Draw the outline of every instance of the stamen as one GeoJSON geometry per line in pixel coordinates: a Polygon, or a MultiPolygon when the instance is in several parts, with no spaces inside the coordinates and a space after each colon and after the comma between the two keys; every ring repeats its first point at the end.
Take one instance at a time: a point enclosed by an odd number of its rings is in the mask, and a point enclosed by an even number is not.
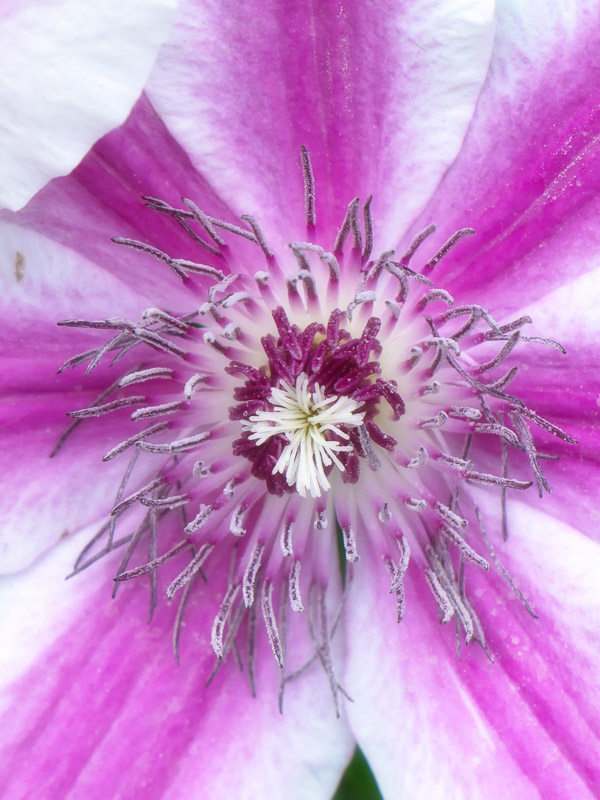
{"type": "Polygon", "coordinates": [[[128,571],[117,574],[113,581],[127,581],[153,571],[168,561],[191,547],[191,543],[187,540],[178,543],[167,552],[162,555],[143,565],[135,568],[128,571]]]}
{"type": "Polygon", "coordinates": [[[201,571],[203,565],[214,549],[214,545],[208,542],[201,545],[194,557],[186,567],[172,582],[166,590],[167,599],[171,599],[180,588],[188,586],[197,573],[201,571]]]}
{"type": "Polygon", "coordinates": [[[464,473],[465,479],[488,485],[507,488],[511,488],[519,490],[524,490],[528,488],[532,485],[532,481],[526,482],[474,471],[470,470],[464,473]]]}
{"type": "Polygon", "coordinates": [[[166,324],[167,327],[172,327],[183,333],[187,332],[189,325],[184,319],[180,319],[157,308],[147,308],[142,315],[142,319],[154,322],[158,321],[166,324]]]}
{"type": "Polygon", "coordinates": [[[246,529],[244,526],[244,522],[246,514],[249,508],[248,504],[241,503],[233,512],[231,516],[229,530],[234,536],[241,537],[246,534],[246,529]]]}
{"type": "Polygon", "coordinates": [[[301,561],[297,559],[291,564],[289,575],[289,597],[290,605],[293,611],[298,612],[304,611],[304,607],[302,603],[300,591],[300,579],[301,561]]]}
{"type": "Polygon", "coordinates": [[[564,431],[562,429],[546,420],[533,411],[523,406],[511,407],[510,411],[514,412],[530,420],[543,429],[566,442],[573,444],[578,444],[577,440],[576,440],[571,437],[564,431]]]}
{"type": "Polygon", "coordinates": [[[537,615],[521,591],[516,585],[505,568],[498,559],[492,544],[486,531],[480,511],[476,506],[475,511],[480,531],[483,539],[490,553],[490,556],[494,564],[504,579],[511,587],[528,612],[533,618],[538,619],[537,615]]]}
{"type": "Polygon", "coordinates": [[[254,234],[255,239],[266,257],[269,261],[274,258],[273,252],[267,242],[263,232],[257,220],[252,215],[246,214],[242,214],[241,219],[245,220],[250,226],[254,234]]]}
{"type": "Polygon", "coordinates": [[[351,525],[346,525],[342,527],[342,534],[344,547],[347,561],[353,563],[359,561],[359,557],[357,550],[356,541],[354,531],[351,525]]]}
{"type": "Polygon", "coordinates": [[[355,201],[350,207],[350,224],[353,235],[353,249],[362,251],[362,233],[359,220],[359,201],[357,197],[355,201]]]}
{"type": "Polygon", "coordinates": [[[197,387],[201,384],[206,382],[209,377],[208,375],[202,373],[198,373],[189,378],[184,387],[184,394],[186,399],[190,400],[197,387]]]}
{"type": "MultiPolygon", "coordinates": [[[[507,491],[506,487],[503,487],[501,493],[501,524],[503,540],[506,542],[508,537],[507,510],[507,491]]],[[[502,452],[502,477],[507,480],[509,467],[508,458],[508,446],[505,440],[501,440],[502,452]]]]}
{"type": "Polygon", "coordinates": [[[537,453],[535,445],[530,429],[519,414],[513,412],[509,415],[514,425],[518,432],[520,442],[524,448],[529,460],[535,479],[539,496],[543,497],[543,488],[549,493],[551,493],[549,485],[537,461],[537,453]]]}
{"type": "Polygon", "coordinates": [[[365,243],[362,255],[363,262],[367,262],[371,254],[373,246],[373,222],[371,212],[372,195],[370,195],[365,202],[363,206],[363,213],[365,233],[365,243]]]}
{"type": "MultiPolygon", "coordinates": [[[[174,259],[158,249],[142,242],[122,237],[116,237],[111,240],[116,244],[120,244],[132,249],[149,254],[165,264],[182,280],[188,278],[188,271],[205,277],[209,277],[215,280],[221,280],[225,277],[221,271],[213,267],[181,259],[174,259]]],[[[219,254],[212,247],[211,250],[214,254],[219,254]]]]}
{"type": "Polygon", "coordinates": [[[67,412],[67,416],[76,419],[85,419],[100,416],[122,408],[140,404],[147,401],[145,396],[129,396],[100,405],[82,409],[75,411],[67,412]]]}
{"type": "Polygon", "coordinates": [[[283,669],[283,652],[272,603],[272,592],[273,588],[271,580],[267,578],[263,583],[262,592],[262,610],[269,640],[276,660],[280,669],[283,669]]]}
{"type": "Polygon", "coordinates": [[[447,624],[454,615],[454,610],[452,604],[440,582],[435,572],[431,569],[425,570],[425,577],[435,599],[441,614],[441,620],[442,624],[447,624]]]}
{"type": "MultiPolygon", "coordinates": [[[[431,547],[427,547],[426,553],[431,565],[433,572],[438,580],[438,585],[442,588],[443,592],[442,599],[444,598],[449,601],[454,612],[458,617],[465,632],[465,640],[467,644],[472,640],[474,633],[474,625],[472,616],[461,596],[460,590],[457,591],[456,581],[449,577],[439,557],[431,547]]],[[[451,617],[447,619],[445,614],[441,622],[447,622],[451,617]]]]}
{"type": "Polygon", "coordinates": [[[223,637],[224,629],[230,615],[234,601],[240,589],[240,584],[236,583],[229,586],[227,591],[214,620],[211,635],[211,643],[217,658],[222,659],[224,654],[223,641],[223,637]]]}
{"type": "Polygon", "coordinates": [[[519,441],[514,431],[502,425],[496,424],[487,424],[481,423],[474,426],[474,431],[477,433],[481,433],[497,435],[501,437],[509,444],[519,447],[519,441]]]}
{"type": "MultiPolygon", "coordinates": [[[[150,526],[150,518],[153,512],[148,512],[144,517],[137,528],[132,535],[127,548],[117,570],[117,574],[121,574],[126,571],[129,562],[135,551],[144,532],[148,530],[150,526]]],[[[112,596],[114,600],[121,582],[114,582],[112,596]]]]}
{"type": "Polygon", "coordinates": [[[408,249],[400,260],[400,264],[404,266],[408,265],[412,257],[420,246],[428,237],[434,233],[436,229],[435,225],[431,224],[415,236],[415,237],[410,244],[408,249]]]}
{"type": "Polygon", "coordinates": [[[333,249],[334,253],[341,254],[343,251],[348,234],[350,231],[352,214],[356,213],[357,206],[359,202],[359,198],[354,198],[350,203],[342,224],[336,237],[333,249]]]}
{"type": "Polygon", "coordinates": [[[217,245],[223,247],[226,243],[217,232],[214,227],[209,216],[208,216],[191,200],[186,198],[182,198],[182,202],[190,209],[194,218],[201,224],[204,229],[217,245]]]}
{"type": "MultiPolygon", "coordinates": [[[[189,219],[197,219],[204,228],[208,231],[201,218],[193,212],[191,207],[189,212],[182,209],[178,209],[174,208],[164,201],[148,196],[142,196],[142,199],[147,201],[146,206],[154,210],[167,214],[177,221],[189,236],[198,244],[213,255],[220,255],[219,251],[199,236],[195,232],[187,221],[189,219]]],[[[185,204],[195,205],[190,202],[182,198],[185,204]]]]}
{"type": "Polygon", "coordinates": [[[164,484],[164,479],[161,477],[157,477],[146,484],[135,492],[131,494],[112,508],[110,515],[115,516],[119,515],[124,510],[141,498],[147,493],[164,484]]]}
{"type": "Polygon", "coordinates": [[[209,432],[203,432],[164,444],[159,444],[143,441],[137,441],[137,447],[144,452],[159,454],[173,454],[185,452],[194,449],[211,437],[209,432]]]}
{"type": "Polygon", "coordinates": [[[476,552],[459,533],[458,531],[450,526],[442,526],[441,530],[444,535],[457,546],[464,555],[480,567],[485,571],[489,571],[489,563],[476,552]]]}
{"type": "Polygon", "coordinates": [[[305,209],[307,228],[314,228],[316,224],[315,201],[315,187],[314,176],[310,156],[306,147],[301,145],[301,157],[304,180],[304,187],[305,209]]]}
{"type": "Polygon", "coordinates": [[[494,368],[500,364],[510,353],[514,348],[518,342],[520,337],[520,332],[516,331],[510,338],[509,340],[503,347],[496,357],[485,363],[480,365],[477,369],[477,372],[481,374],[494,368]]]}
{"type": "MultiPolygon", "coordinates": [[[[131,414],[132,421],[136,421],[153,417],[171,414],[175,413],[183,407],[183,401],[172,401],[174,402],[165,403],[154,406],[145,407],[137,410],[131,414]]],[[[144,402],[146,398],[141,398],[140,401],[144,402]]]]}
{"type": "MultiPolygon", "coordinates": [[[[179,604],[173,630],[173,648],[174,656],[178,664],[180,663],[180,652],[179,648],[180,640],[180,636],[185,610],[189,596],[193,586],[193,578],[186,585],[179,604]]],[[[169,597],[168,592],[167,595],[169,597]]]]}
{"type": "Polygon", "coordinates": [[[452,307],[454,303],[454,299],[445,289],[436,289],[427,293],[418,301],[417,306],[421,310],[425,308],[430,302],[441,301],[452,307]]]}
{"type": "Polygon", "coordinates": [[[518,367],[513,366],[504,376],[497,381],[491,384],[488,384],[488,389],[501,391],[503,389],[513,380],[516,375],[518,371],[518,367]]]}
{"type": "Polygon", "coordinates": [[[253,550],[249,560],[243,577],[242,588],[243,599],[245,607],[248,608],[254,604],[255,585],[258,573],[260,569],[262,556],[264,551],[264,545],[258,541],[253,550]]]}
{"type": "Polygon", "coordinates": [[[172,369],[164,367],[156,367],[129,373],[128,373],[119,380],[118,385],[121,389],[133,384],[143,382],[154,379],[168,379],[172,377],[173,373],[172,369]]]}
{"type": "Polygon", "coordinates": [[[155,498],[141,497],[140,502],[142,505],[153,508],[157,508],[169,510],[173,510],[185,504],[189,501],[189,496],[185,494],[180,495],[173,495],[161,498],[155,498]]]}
{"type": "Polygon", "coordinates": [[[157,560],[158,545],[157,530],[157,514],[151,511],[150,516],[150,528],[148,540],[148,558],[151,565],[150,570],[150,601],[149,606],[148,625],[152,621],[155,608],[157,604],[157,575],[156,568],[161,565],[154,564],[157,560]]]}
{"type": "Polygon", "coordinates": [[[418,450],[417,456],[410,459],[406,465],[407,468],[414,468],[423,466],[427,463],[428,459],[428,453],[426,449],[421,445],[418,450]]]}
{"type": "Polygon", "coordinates": [[[194,533],[202,527],[207,522],[209,518],[216,510],[213,505],[209,505],[201,504],[199,512],[196,516],[185,528],[185,532],[189,534],[194,533]]]}
{"type": "Polygon", "coordinates": [[[289,557],[293,556],[292,538],[293,532],[293,521],[286,521],[281,529],[280,542],[282,553],[284,557],[289,557]]]}
{"type": "Polygon", "coordinates": [[[448,239],[431,259],[427,262],[423,268],[423,272],[430,272],[450,250],[464,238],[475,234],[474,230],[470,228],[464,228],[456,232],[448,239]]]}
{"type": "Polygon", "coordinates": [[[148,330],[141,327],[137,327],[131,332],[133,336],[155,348],[183,358],[187,355],[185,350],[172,342],[160,336],[157,332],[148,330]]]}

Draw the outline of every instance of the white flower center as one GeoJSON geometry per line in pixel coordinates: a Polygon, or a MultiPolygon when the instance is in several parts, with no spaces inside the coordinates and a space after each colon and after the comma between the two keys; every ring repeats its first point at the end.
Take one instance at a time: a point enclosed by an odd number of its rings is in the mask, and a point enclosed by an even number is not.
{"type": "Polygon", "coordinates": [[[347,396],[325,396],[320,386],[316,383],[312,392],[308,388],[309,380],[303,372],[297,378],[295,387],[282,381],[279,388],[273,388],[269,400],[272,410],[258,412],[242,424],[251,432],[249,438],[261,445],[274,436],[283,434],[288,440],[273,470],[273,474],[284,472],[288,485],[295,485],[299,494],[304,497],[309,492],[314,497],[321,497],[321,489],[328,490],[330,486],[324,469],[334,463],[343,472],[344,466],[335,454],[353,449],[351,445],[344,445],[335,438],[326,439],[326,433],[347,441],[350,437],[338,426],[357,427],[363,424],[364,413],[356,411],[363,404],[347,396]]]}

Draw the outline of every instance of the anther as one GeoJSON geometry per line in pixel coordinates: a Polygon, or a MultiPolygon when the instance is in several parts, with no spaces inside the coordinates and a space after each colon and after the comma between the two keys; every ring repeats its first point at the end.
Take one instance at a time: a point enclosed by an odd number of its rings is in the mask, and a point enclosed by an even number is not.
{"type": "Polygon", "coordinates": [[[181,588],[187,585],[191,580],[201,569],[207,559],[214,549],[214,545],[210,543],[203,543],[194,557],[186,567],[172,582],[167,589],[166,593],[168,599],[172,599],[175,593],[181,588]]]}
{"type": "Polygon", "coordinates": [[[459,230],[450,237],[430,260],[424,265],[423,270],[424,273],[431,271],[450,250],[464,238],[475,234],[474,230],[470,228],[465,228],[459,230]]]}
{"type": "Polygon", "coordinates": [[[243,599],[245,607],[248,608],[253,605],[254,601],[255,589],[256,580],[260,569],[262,557],[264,550],[264,545],[258,541],[253,550],[249,560],[243,577],[242,588],[243,599]]]}
{"type": "Polygon", "coordinates": [[[111,460],[124,451],[135,444],[144,440],[153,435],[166,429],[170,426],[170,422],[161,422],[153,425],[141,432],[130,437],[109,450],[101,459],[105,462],[111,460]]]}
{"type": "Polygon", "coordinates": [[[306,223],[308,228],[314,228],[316,223],[315,200],[315,187],[314,176],[309,152],[303,144],[301,147],[301,157],[304,180],[304,191],[305,207],[306,223]]]}
{"type": "Polygon", "coordinates": [[[164,367],[155,367],[150,369],[139,370],[125,375],[119,380],[118,385],[121,388],[137,383],[155,379],[168,379],[172,377],[173,373],[172,369],[164,367]]]}
{"type": "Polygon", "coordinates": [[[208,520],[216,510],[213,505],[209,505],[201,504],[197,515],[185,528],[185,532],[189,534],[194,533],[206,524],[208,520]]]}
{"type": "Polygon", "coordinates": [[[273,587],[271,579],[264,579],[262,590],[262,610],[269,640],[276,660],[280,669],[283,669],[283,651],[273,608],[272,599],[272,593],[273,587]]]}
{"type": "Polygon", "coordinates": [[[357,551],[355,535],[351,525],[346,525],[342,527],[342,534],[344,547],[347,561],[354,563],[360,559],[357,551]]]}
{"type": "Polygon", "coordinates": [[[291,565],[289,575],[289,599],[292,610],[296,612],[301,612],[305,610],[302,602],[300,590],[300,578],[301,562],[297,558],[291,565]]]}
{"type": "Polygon", "coordinates": [[[281,530],[280,539],[281,550],[284,557],[289,557],[293,556],[292,536],[293,534],[293,522],[289,520],[284,523],[281,530]]]}
{"type": "Polygon", "coordinates": [[[434,233],[436,229],[435,225],[431,224],[417,234],[410,244],[407,250],[400,260],[400,263],[404,266],[408,265],[412,257],[420,246],[428,237],[434,233]]]}
{"type": "Polygon", "coordinates": [[[371,209],[372,195],[370,195],[365,202],[363,206],[363,214],[365,234],[365,242],[362,257],[363,262],[367,262],[371,254],[373,245],[373,223],[371,209]]]}
{"type": "Polygon", "coordinates": [[[235,509],[231,516],[229,529],[232,534],[239,537],[246,535],[246,529],[244,526],[245,517],[248,510],[248,505],[242,503],[235,509]]]}
{"type": "Polygon", "coordinates": [[[233,604],[240,588],[240,584],[237,583],[230,586],[227,591],[214,620],[211,635],[211,643],[217,658],[223,658],[223,639],[224,629],[231,612],[233,604]]]}
{"type": "Polygon", "coordinates": [[[112,509],[110,513],[111,516],[117,516],[128,507],[140,499],[149,492],[160,486],[164,483],[164,479],[160,477],[157,477],[115,505],[112,509]]]}
{"type": "Polygon", "coordinates": [[[202,226],[204,229],[217,245],[223,247],[226,243],[218,233],[212,223],[210,217],[205,214],[192,200],[186,198],[182,198],[182,202],[187,206],[194,217],[202,226]]]}
{"type": "Polygon", "coordinates": [[[138,405],[146,401],[146,397],[142,396],[131,396],[112,401],[107,403],[71,412],[67,412],[67,416],[76,419],[85,419],[100,416],[125,407],[129,407],[133,405],[138,405]]]}
{"type": "Polygon", "coordinates": [[[174,402],[165,403],[154,406],[147,407],[139,409],[131,414],[130,417],[133,421],[150,418],[156,416],[161,416],[175,413],[183,407],[185,401],[172,401],[174,402]]]}
{"type": "Polygon", "coordinates": [[[274,258],[273,252],[267,242],[263,232],[258,222],[252,215],[242,214],[241,219],[245,220],[250,226],[258,244],[266,257],[269,261],[274,258]]]}

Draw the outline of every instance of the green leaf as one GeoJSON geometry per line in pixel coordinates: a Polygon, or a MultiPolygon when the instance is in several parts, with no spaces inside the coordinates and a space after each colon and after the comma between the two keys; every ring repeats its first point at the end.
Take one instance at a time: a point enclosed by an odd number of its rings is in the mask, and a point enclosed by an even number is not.
{"type": "Polygon", "coordinates": [[[341,781],[335,794],[333,800],[383,800],[382,796],[378,788],[371,770],[361,750],[357,747],[353,757],[346,771],[342,777],[341,781]]]}

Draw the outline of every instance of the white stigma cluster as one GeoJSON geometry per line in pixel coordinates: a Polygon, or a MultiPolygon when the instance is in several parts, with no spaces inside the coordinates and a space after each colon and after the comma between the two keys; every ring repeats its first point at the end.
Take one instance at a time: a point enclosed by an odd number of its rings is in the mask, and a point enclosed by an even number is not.
{"type": "Polygon", "coordinates": [[[350,437],[338,426],[357,427],[363,424],[364,413],[358,411],[361,403],[347,396],[325,396],[320,386],[316,383],[311,393],[307,376],[303,372],[297,378],[295,387],[282,381],[279,388],[273,388],[269,399],[272,409],[258,412],[242,424],[251,432],[249,438],[261,445],[274,436],[283,434],[288,440],[273,470],[273,474],[284,473],[289,486],[295,485],[299,494],[304,497],[308,493],[314,497],[320,497],[322,489],[327,490],[331,487],[324,470],[333,463],[343,472],[344,466],[335,454],[352,450],[352,445],[344,445],[335,439],[325,439],[326,431],[346,441],[350,437]]]}

